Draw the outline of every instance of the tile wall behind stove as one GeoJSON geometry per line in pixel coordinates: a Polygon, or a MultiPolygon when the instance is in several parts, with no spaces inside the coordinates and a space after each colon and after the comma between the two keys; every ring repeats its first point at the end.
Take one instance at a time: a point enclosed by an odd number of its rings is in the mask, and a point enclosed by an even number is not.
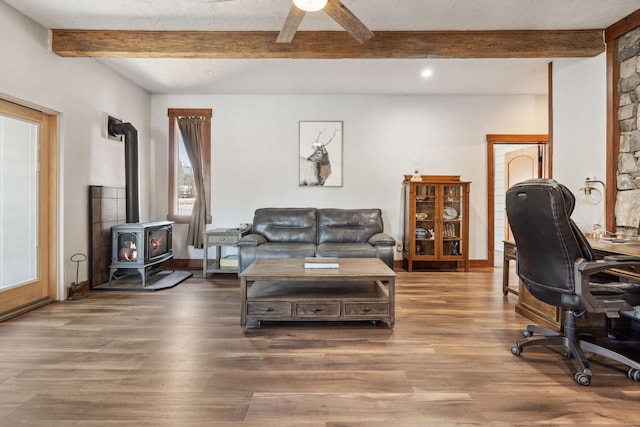
{"type": "Polygon", "coordinates": [[[109,268],[111,261],[111,227],[126,222],[126,200],[124,187],[89,186],[89,215],[90,219],[89,272],[90,288],[109,281],[109,268]]]}

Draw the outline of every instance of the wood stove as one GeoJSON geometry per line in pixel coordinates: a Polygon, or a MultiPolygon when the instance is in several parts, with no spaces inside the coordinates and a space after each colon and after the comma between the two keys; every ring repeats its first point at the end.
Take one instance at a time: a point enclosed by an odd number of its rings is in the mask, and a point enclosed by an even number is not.
{"type": "Polygon", "coordinates": [[[172,235],[172,221],[160,221],[140,222],[139,215],[138,138],[137,129],[130,123],[124,123],[118,119],[108,116],[108,132],[110,136],[124,136],[125,148],[126,214],[126,223],[111,227],[111,250],[112,254],[109,275],[109,286],[111,286],[113,276],[119,269],[127,273],[139,273],[142,279],[142,287],[146,287],[146,269],[157,266],[167,260],[172,260],[172,270],[175,271],[173,264],[172,235]]]}
{"type": "Polygon", "coordinates": [[[155,267],[167,260],[171,260],[173,270],[172,229],[173,221],[156,221],[152,222],[123,223],[112,227],[112,261],[110,266],[109,283],[111,285],[113,275],[119,270],[124,270],[128,272],[136,272],[140,274],[142,279],[142,286],[146,287],[146,274],[147,268],[155,267]]]}

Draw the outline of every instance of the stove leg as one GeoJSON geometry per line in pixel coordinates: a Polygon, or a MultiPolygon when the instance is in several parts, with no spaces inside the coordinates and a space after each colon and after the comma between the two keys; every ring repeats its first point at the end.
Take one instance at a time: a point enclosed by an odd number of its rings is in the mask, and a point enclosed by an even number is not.
{"type": "Polygon", "coordinates": [[[144,268],[139,268],[138,271],[141,276],[142,282],[142,286],[143,288],[146,287],[146,269],[144,268]]]}
{"type": "Polygon", "coordinates": [[[110,268],[109,285],[110,288],[112,285],[112,280],[113,274],[117,271],[117,267],[115,270],[114,268],[110,268]]]}

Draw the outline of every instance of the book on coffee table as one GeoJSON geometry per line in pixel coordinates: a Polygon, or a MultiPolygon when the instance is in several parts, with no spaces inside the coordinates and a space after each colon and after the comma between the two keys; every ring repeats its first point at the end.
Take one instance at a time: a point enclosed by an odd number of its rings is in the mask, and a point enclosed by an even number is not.
{"type": "Polygon", "coordinates": [[[339,268],[338,258],[332,257],[306,257],[304,260],[304,268],[339,268]]]}

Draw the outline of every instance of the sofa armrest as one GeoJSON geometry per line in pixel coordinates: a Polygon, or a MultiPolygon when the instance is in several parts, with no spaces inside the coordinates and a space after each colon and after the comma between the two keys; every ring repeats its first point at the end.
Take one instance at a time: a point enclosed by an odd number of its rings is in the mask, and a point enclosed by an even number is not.
{"type": "Polygon", "coordinates": [[[257,234],[247,234],[240,239],[238,240],[237,245],[238,247],[247,246],[258,246],[267,242],[266,238],[264,236],[257,234]]]}
{"type": "Polygon", "coordinates": [[[391,236],[385,233],[376,233],[369,239],[369,243],[374,246],[394,246],[396,242],[391,236]]]}

